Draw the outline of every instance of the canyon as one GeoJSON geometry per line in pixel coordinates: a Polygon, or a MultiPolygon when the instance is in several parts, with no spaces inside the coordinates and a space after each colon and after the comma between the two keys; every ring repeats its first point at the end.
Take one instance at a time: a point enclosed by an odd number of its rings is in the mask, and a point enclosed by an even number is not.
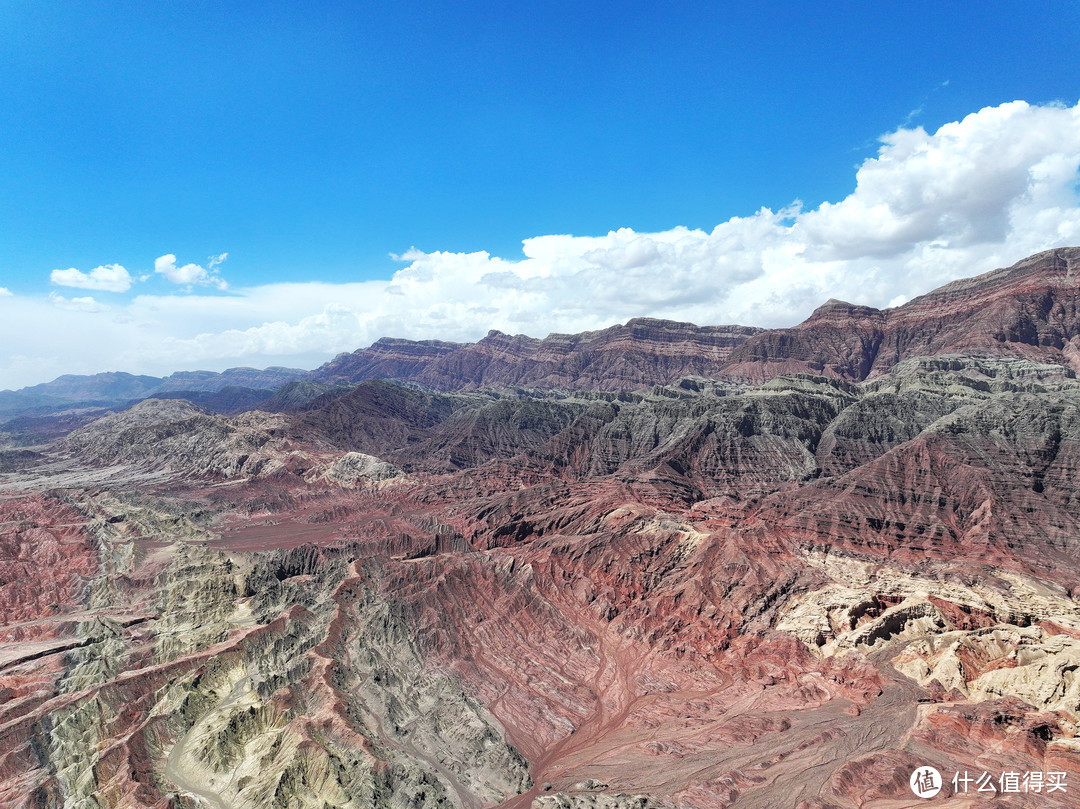
{"type": "Polygon", "coordinates": [[[275,369],[153,378],[73,378],[1,400],[11,417],[0,428],[0,807],[304,809],[379,807],[547,809],[893,808],[925,805],[908,784],[911,773],[933,766],[943,778],[936,806],[1080,807],[1080,248],[1061,248],[946,286],[887,311],[830,300],[793,329],[700,326],[643,318],[596,332],[539,339],[493,332],[475,344],[385,339],[309,372],[275,369]]]}

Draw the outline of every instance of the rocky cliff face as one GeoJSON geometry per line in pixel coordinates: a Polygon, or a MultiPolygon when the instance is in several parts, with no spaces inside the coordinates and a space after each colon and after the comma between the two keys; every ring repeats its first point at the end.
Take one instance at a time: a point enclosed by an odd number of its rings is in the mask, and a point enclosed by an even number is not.
{"type": "Polygon", "coordinates": [[[377,341],[370,347],[351,353],[341,354],[321,367],[312,375],[315,381],[328,384],[355,382],[368,379],[387,379],[410,380],[420,374],[427,365],[464,347],[460,344],[440,341],[414,341],[387,337],[377,341]]]}
{"type": "Polygon", "coordinates": [[[648,318],[640,318],[600,331],[571,335],[552,334],[543,339],[507,335],[494,330],[476,344],[461,345],[426,341],[381,340],[369,348],[337,358],[313,373],[316,381],[331,382],[386,378],[415,382],[437,390],[472,390],[485,387],[513,387],[574,390],[631,390],[715,370],[741,342],[762,330],[738,326],[705,327],[648,318]]]}
{"type": "MultiPolygon", "coordinates": [[[[954,792],[951,776],[1036,772],[1066,782],[1065,792],[1016,792],[999,798],[1019,807],[1080,806],[1080,497],[1080,384],[1060,349],[957,352],[951,337],[946,352],[903,359],[882,373],[873,364],[781,373],[755,384],[689,377],[634,391],[429,391],[379,380],[325,392],[290,412],[221,416],[179,401],[152,400],[89,424],[23,462],[0,467],[0,805],[18,807],[434,807],[571,809],[922,806],[907,784],[912,770],[929,764],[945,774],[944,805],[977,805],[982,796],[954,792]]],[[[819,310],[818,320],[855,318],[863,331],[833,330],[839,353],[896,318],[835,303],[819,310]]]]}
{"type": "Polygon", "coordinates": [[[744,342],[720,371],[731,378],[758,382],[783,372],[804,371],[855,380],[886,374],[897,363],[910,358],[950,353],[984,357],[1008,357],[1057,364],[1080,372],[1080,248],[1062,248],[1037,254],[1007,269],[999,269],[974,278],[959,280],[893,309],[882,311],[833,300],[816,310],[807,321],[791,329],[769,331],[744,342]]]}

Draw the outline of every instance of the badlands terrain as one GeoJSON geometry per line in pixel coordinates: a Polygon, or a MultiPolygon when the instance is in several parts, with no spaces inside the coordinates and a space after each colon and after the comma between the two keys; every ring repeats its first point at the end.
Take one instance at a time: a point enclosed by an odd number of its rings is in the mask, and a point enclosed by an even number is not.
{"type": "Polygon", "coordinates": [[[35,807],[527,809],[1022,807],[1080,807],[1080,247],[1065,248],[950,285],[886,311],[829,300],[801,325],[776,331],[639,319],[598,332],[536,339],[493,332],[474,345],[385,339],[309,373],[288,369],[147,377],[71,377],[0,397],[0,807],[35,807]],[[908,787],[911,771],[929,766],[943,774],[941,793],[925,802],[908,787]]]}

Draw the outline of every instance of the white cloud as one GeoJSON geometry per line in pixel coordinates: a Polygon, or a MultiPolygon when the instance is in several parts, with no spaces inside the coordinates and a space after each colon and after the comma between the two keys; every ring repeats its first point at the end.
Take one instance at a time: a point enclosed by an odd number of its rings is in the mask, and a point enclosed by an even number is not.
{"type": "Polygon", "coordinates": [[[110,307],[99,302],[90,296],[82,297],[66,298],[55,293],[50,293],[49,298],[50,302],[56,307],[63,310],[87,313],[97,313],[109,311],[110,307]]]}
{"type": "Polygon", "coordinates": [[[189,287],[196,285],[210,285],[222,290],[227,289],[227,284],[217,273],[216,267],[222,263],[227,257],[227,252],[209,258],[207,267],[191,263],[181,266],[177,266],[177,257],[173,254],[168,254],[161,256],[155,260],[155,272],[162,275],[170,282],[179,285],[185,285],[189,287]]]}
{"type": "MultiPolygon", "coordinates": [[[[311,367],[341,351],[351,351],[384,336],[474,341],[492,328],[535,336],[600,328],[638,316],[655,316],[706,324],[791,325],[829,297],[882,307],[893,306],[956,278],[1007,265],[1041,250],[1080,242],[1080,108],[1015,102],[985,109],[931,132],[904,127],[882,137],[879,152],[857,168],[855,189],[846,198],[811,209],[762,210],[723,222],[709,231],[678,228],[659,233],[640,233],[625,227],[600,236],[542,235],[523,241],[523,258],[510,260],[488,254],[409,251],[395,259],[405,263],[389,280],[346,284],[302,283],[264,285],[234,290],[233,294],[139,295],[106,316],[83,314],[98,302],[80,298],[65,303],[83,311],[51,313],[54,329],[40,330],[43,303],[16,296],[20,304],[0,321],[0,345],[20,345],[22,358],[0,358],[0,385],[31,384],[62,373],[92,373],[108,367],[152,374],[200,367],[281,364],[311,367]],[[24,349],[27,334],[35,334],[34,352],[24,349]]],[[[179,267],[173,254],[159,257],[154,270],[177,285],[225,287],[215,272],[226,254],[179,267]]]]}
{"type": "Polygon", "coordinates": [[[0,287],[0,297],[11,297],[12,293],[5,287],[0,287]]]}
{"type": "Polygon", "coordinates": [[[1034,196],[1068,191],[1067,177],[1075,177],[1080,156],[1080,108],[1034,107],[1019,101],[973,113],[961,121],[946,124],[931,136],[921,128],[901,129],[884,137],[879,154],[858,168],[856,191],[838,204],[826,204],[799,217],[798,226],[807,244],[807,258],[848,260],[869,257],[891,258],[907,253],[918,245],[933,243],[953,249],[1006,242],[1023,225],[1012,218],[1034,196]]]}
{"type": "Polygon", "coordinates": [[[119,264],[111,264],[95,267],[89,273],[85,273],[75,268],[51,270],[50,278],[51,282],[56,285],[109,292],[125,292],[131,287],[132,279],[127,270],[119,264]]]}

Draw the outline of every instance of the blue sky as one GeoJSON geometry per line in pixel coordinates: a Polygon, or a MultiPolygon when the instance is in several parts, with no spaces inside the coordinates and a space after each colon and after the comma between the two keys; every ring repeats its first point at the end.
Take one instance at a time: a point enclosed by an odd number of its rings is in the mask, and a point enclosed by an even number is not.
{"type": "MultiPolygon", "coordinates": [[[[843,279],[872,277],[862,297],[882,307],[959,275],[973,274],[1073,236],[1044,212],[1075,209],[1074,132],[1080,87],[1080,7],[1076,2],[956,3],[430,3],[407,5],[336,3],[13,3],[0,11],[0,278],[10,327],[0,326],[0,388],[29,384],[60,373],[281,364],[308,366],[391,328],[402,336],[476,339],[490,327],[533,333],[602,326],[642,314],[721,319],[754,317],[762,326],[794,322],[812,310],[817,295],[861,294],[843,279]],[[850,215],[822,225],[832,207],[858,195],[862,169],[878,167],[893,132],[923,131],[933,138],[944,126],[991,108],[1016,112],[976,120],[953,139],[928,140],[997,163],[992,150],[1021,148],[1023,159],[984,193],[999,205],[960,216],[1014,219],[1029,188],[1011,187],[1063,160],[1027,218],[1046,220],[1040,229],[967,225],[961,233],[922,229],[886,248],[839,244],[876,225],[850,215]],[[781,264],[779,227],[817,234],[787,247],[789,270],[816,252],[834,263],[791,294],[781,264]],[[56,313],[51,335],[27,333],[18,311],[56,313]],[[606,292],[604,268],[641,286],[640,295],[614,296],[606,292]],[[696,252],[695,243],[734,216],[749,223],[696,252]],[[1055,142],[1032,143],[1025,126],[1065,128],[1055,142]],[[540,239],[560,234],[602,239],[607,243],[540,239]],[[94,268],[123,266],[125,284],[94,268]],[[567,304],[578,292],[605,305],[567,304]],[[988,149],[960,147],[976,134],[988,149]],[[523,239],[543,255],[525,259],[523,239]],[[515,310],[500,308],[514,288],[515,310]],[[756,217],[763,207],[787,218],[756,217]]],[[[942,206],[967,204],[956,188],[914,219],[948,218],[942,206]]],[[[894,142],[889,166],[918,154],[914,145],[894,142]]],[[[895,199],[879,181],[877,201],[895,199]]]]}

